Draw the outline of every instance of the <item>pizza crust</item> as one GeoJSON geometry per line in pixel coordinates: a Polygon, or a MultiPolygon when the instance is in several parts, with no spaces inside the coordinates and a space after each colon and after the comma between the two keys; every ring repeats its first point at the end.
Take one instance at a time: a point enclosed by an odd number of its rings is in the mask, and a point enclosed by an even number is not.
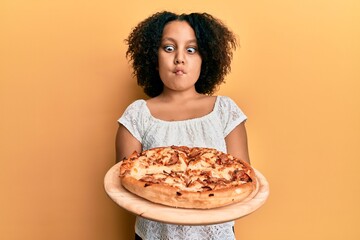
{"type": "MultiPolygon", "coordinates": [[[[244,200],[252,193],[256,190],[257,181],[254,171],[248,163],[235,158],[228,154],[226,156],[236,160],[234,164],[238,170],[229,173],[234,174],[242,170],[241,174],[246,175],[246,180],[229,181],[225,179],[227,183],[214,181],[215,183],[207,184],[206,180],[198,180],[195,188],[188,187],[194,179],[208,177],[211,172],[202,171],[198,168],[199,176],[186,176],[184,169],[184,163],[189,159],[179,159],[177,163],[182,168],[177,172],[166,172],[172,170],[165,170],[163,163],[159,163],[157,167],[154,164],[154,158],[151,162],[147,157],[142,159],[142,156],[148,156],[148,151],[155,152],[160,155],[156,158],[161,158],[162,150],[167,153],[174,151],[175,147],[150,149],[139,155],[135,153],[121,164],[120,171],[121,182],[124,187],[131,192],[141,197],[153,202],[173,207],[200,209],[209,209],[224,206],[244,200]],[[149,161],[149,165],[143,163],[139,164],[137,161],[149,161]],[[155,169],[159,169],[158,173],[154,175],[155,169]],[[151,174],[147,174],[149,169],[151,169],[151,174]],[[143,173],[141,177],[139,171],[143,173]],[[244,168],[239,170],[240,167],[244,168]]],[[[210,152],[217,155],[217,160],[222,153],[214,149],[204,148],[195,148],[208,155],[210,152]]],[[[223,164],[215,164],[215,167],[224,168],[223,164]]],[[[234,169],[228,166],[224,171],[232,170],[234,169]]],[[[172,169],[178,169],[175,165],[172,169]]],[[[191,156],[188,152],[186,156],[191,156]]],[[[206,158],[207,162],[211,161],[206,158]]],[[[190,162],[187,162],[188,167],[190,162]]]]}

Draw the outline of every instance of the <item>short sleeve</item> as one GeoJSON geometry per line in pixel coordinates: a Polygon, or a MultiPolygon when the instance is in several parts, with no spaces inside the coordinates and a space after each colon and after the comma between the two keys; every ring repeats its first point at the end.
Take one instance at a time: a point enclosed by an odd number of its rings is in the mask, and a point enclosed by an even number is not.
{"type": "Polygon", "coordinates": [[[137,100],[128,106],[118,121],[121,124],[140,142],[142,142],[142,135],[143,129],[142,118],[142,112],[143,114],[142,108],[144,104],[144,100],[137,100]]]}
{"type": "Polygon", "coordinates": [[[224,137],[226,137],[234,128],[247,119],[247,117],[243,112],[231,98],[222,96],[220,100],[219,107],[218,111],[219,111],[221,122],[222,122],[224,137]]]}

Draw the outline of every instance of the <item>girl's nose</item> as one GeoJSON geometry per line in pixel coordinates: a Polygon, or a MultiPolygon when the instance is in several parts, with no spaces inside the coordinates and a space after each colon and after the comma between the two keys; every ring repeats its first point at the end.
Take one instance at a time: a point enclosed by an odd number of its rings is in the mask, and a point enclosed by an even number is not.
{"type": "Polygon", "coordinates": [[[185,62],[185,56],[182,49],[178,49],[178,51],[177,51],[174,59],[174,63],[177,65],[180,64],[184,64],[185,62]]]}
{"type": "Polygon", "coordinates": [[[174,62],[175,62],[176,65],[180,64],[184,64],[184,60],[181,59],[183,58],[176,57],[174,62]]]}

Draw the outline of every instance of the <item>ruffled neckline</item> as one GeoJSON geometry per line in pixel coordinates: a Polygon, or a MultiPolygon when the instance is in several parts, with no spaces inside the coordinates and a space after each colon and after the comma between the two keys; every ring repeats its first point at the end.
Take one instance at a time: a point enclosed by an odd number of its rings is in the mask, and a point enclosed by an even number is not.
{"type": "Polygon", "coordinates": [[[214,115],[218,107],[220,99],[220,96],[216,96],[216,98],[212,111],[204,115],[199,117],[181,120],[173,120],[175,121],[164,120],[154,117],[151,113],[150,109],[148,108],[146,100],[142,99],[141,100],[148,116],[153,120],[159,122],[170,124],[180,123],[184,123],[200,121],[207,120],[205,119],[212,117],[210,116],[214,115]]]}

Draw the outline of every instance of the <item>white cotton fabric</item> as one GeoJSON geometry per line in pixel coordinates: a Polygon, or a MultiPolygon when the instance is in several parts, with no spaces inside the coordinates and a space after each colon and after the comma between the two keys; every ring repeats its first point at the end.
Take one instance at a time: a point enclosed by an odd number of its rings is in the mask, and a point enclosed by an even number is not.
{"type": "MultiPolygon", "coordinates": [[[[152,116],[148,108],[145,100],[137,100],[128,106],[121,118],[118,120],[120,124],[124,125],[129,131],[142,145],[143,151],[151,148],[175,145],[194,147],[203,147],[214,148],[220,151],[227,152],[225,138],[233,129],[247,118],[237,105],[229,97],[221,96],[217,96],[212,112],[202,117],[187,120],[177,121],[166,121],[158,119],[152,116]]],[[[221,224],[198,226],[191,226],[167,224],[145,219],[141,217],[137,217],[135,227],[136,233],[144,240],[231,240],[236,239],[232,227],[235,225],[233,221],[221,224]]]]}

